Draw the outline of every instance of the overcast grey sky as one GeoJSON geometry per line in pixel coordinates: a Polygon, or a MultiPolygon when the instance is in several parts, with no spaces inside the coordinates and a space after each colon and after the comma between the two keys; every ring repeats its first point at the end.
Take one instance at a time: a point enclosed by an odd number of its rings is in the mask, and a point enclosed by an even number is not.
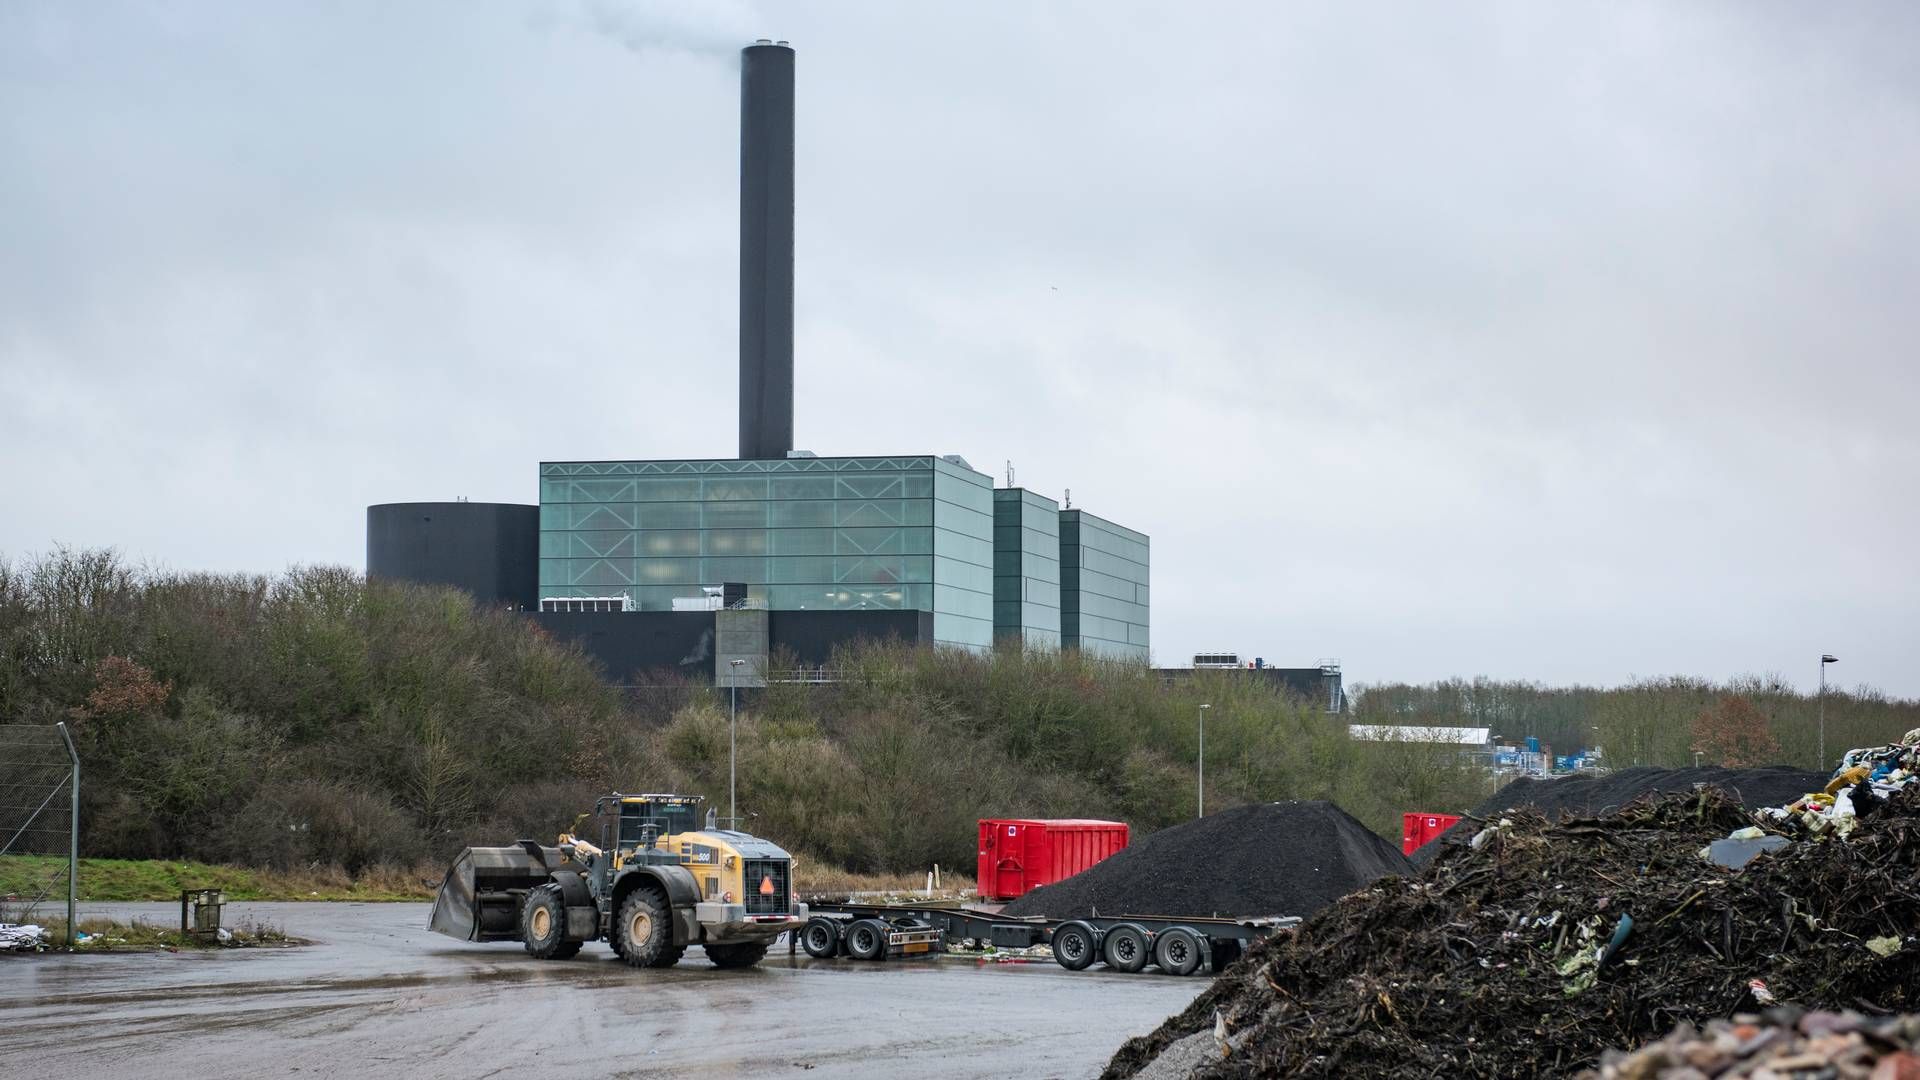
{"type": "Polygon", "coordinates": [[[1217,647],[1291,666],[1337,655],[1357,682],[1471,676],[1613,683],[1638,675],[1777,671],[1810,688],[1822,649],[1842,656],[1837,679],[1919,696],[1920,384],[1913,347],[1920,320],[1920,21],[1912,4],[812,4],[598,2],[128,5],[10,0],[0,13],[0,553],[101,545],[173,568],[272,571],[293,563],[362,564],[367,503],[455,498],[535,502],[538,460],[726,456],[734,452],[738,46],[765,35],[798,48],[797,443],[824,454],[946,452],[1045,493],[1152,534],[1154,653],[1164,663],[1217,647]]]}

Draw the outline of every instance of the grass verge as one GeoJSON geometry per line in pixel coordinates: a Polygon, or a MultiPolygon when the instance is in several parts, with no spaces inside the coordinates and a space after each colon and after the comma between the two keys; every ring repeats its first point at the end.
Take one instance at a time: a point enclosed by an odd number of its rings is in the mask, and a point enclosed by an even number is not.
{"type": "MultiPolygon", "coordinates": [[[[354,878],[335,867],[290,872],[175,860],[80,859],[79,896],[84,901],[175,901],[183,889],[221,889],[233,901],[351,900],[356,901],[416,901],[432,899],[440,873],[423,869],[376,869],[354,878]]],[[[64,899],[66,859],[48,856],[0,855],[0,897],[64,899]]]]}

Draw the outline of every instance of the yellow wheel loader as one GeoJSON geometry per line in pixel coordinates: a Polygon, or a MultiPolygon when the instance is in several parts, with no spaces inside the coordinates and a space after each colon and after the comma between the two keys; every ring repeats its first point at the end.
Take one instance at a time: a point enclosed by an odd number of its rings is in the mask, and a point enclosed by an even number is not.
{"type": "Polygon", "coordinates": [[[702,827],[698,815],[699,797],[666,794],[614,795],[601,797],[574,825],[593,819],[587,832],[598,844],[568,831],[552,847],[523,839],[514,846],[465,849],[454,861],[437,893],[429,928],[466,941],[520,940],[537,959],[562,959],[574,956],[585,942],[604,939],[621,959],[633,967],[667,967],[676,963],[689,945],[701,945],[717,967],[744,968],[759,962],[776,936],[806,923],[807,907],[792,900],[792,857],[769,841],[718,826],[711,812],[702,827]]]}

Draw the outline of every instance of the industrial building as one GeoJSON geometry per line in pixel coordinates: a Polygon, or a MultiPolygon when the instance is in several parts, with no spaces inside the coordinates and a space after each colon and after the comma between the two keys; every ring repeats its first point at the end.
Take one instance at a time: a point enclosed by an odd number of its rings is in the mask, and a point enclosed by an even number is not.
{"type": "Polygon", "coordinates": [[[1245,659],[1237,652],[1208,652],[1194,654],[1192,666],[1184,668],[1159,668],[1154,670],[1166,681],[1193,677],[1196,672],[1211,671],[1264,681],[1306,701],[1318,703],[1328,714],[1344,714],[1347,710],[1347,699],[1344,691],[1341,661],[1327,657],[1311,667],[1285,668],[1268,665],[1263,657],[1245,659]]]}
{"type": "Polygon", "coordinates": [[[794,52],[785,42],[761,41],[742,50],[739,378],[739,457],[727,459],[544,462],[539,465],[539,504],[403,503],[368,507],[368,575],[459,586],[485,603],[526,611],[554,634],[580,642],[618,684],[638,683],[663,670],[724,685],[758,685],[784,674],[771,668],[775,655],[804,670],[827,666],[836,647],[866,638],[983,651],[1000,644],[1033,649],[1072,648],[1145,663],[1150,654],[1148,536],[1021,488],[1002,488],[956,455],[822,456],[795,449],[793,436],[794,52]]]}

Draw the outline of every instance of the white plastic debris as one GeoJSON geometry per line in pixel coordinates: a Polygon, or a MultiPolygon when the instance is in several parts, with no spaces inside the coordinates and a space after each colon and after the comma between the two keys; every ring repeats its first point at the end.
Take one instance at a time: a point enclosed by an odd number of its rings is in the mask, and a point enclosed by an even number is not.
{"type": "Polygon", "coordinates": [[[36,950],[41,947],[47,936],[46,931],[40,926],[33,924],[8,924],[0,923],[0,950],[14,950],[19,951],[36,950]]]}

